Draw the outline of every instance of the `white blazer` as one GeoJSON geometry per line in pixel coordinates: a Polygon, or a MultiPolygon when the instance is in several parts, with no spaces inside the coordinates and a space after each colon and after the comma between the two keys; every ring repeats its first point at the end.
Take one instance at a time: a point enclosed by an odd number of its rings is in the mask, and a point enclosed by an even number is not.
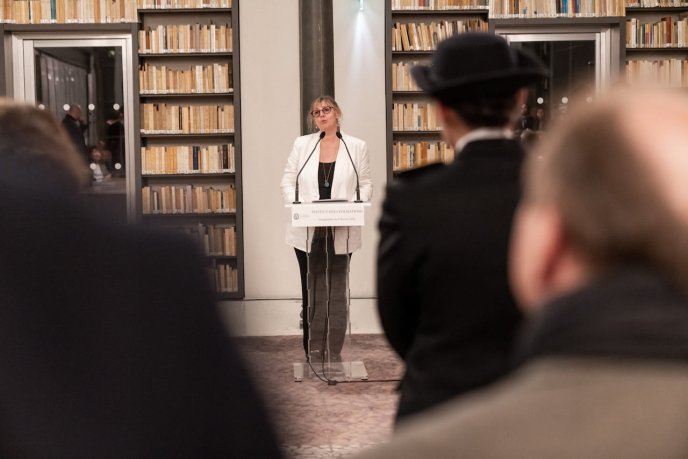
{"type": "MultiPolygon", "coordinates": [[[[319,137],[320,132],[298,137],[288,158],[281,182],[282,197],[285,204],[294,203],[296,178],[300,169],[305,165],[299,177],[299,202],[312,202],[319,199],[318,172],[320,147],[319,143],[307,164],[306,159],[313,149],[319,137]]],[[[331,199],[356,200],[356,176],[343,142],[340,141],[332,180],[331,199]]],[[[342,137],[348,148],[359,175],[361,201],[368,202],[372,195],[372,187],[367,146],[365,142],[357,138],[342,133],[342,137]]],[[[334,236],[335,253],[340,254],[351,253],[361,248],[361,227],[335,227],[334,236]]],[[[287,222],[286,243],[303,251],[310,252],[311,240],[314,228],[294,227],[287,222]],[[307,244],[307,233],[309,239],[307,244]]]]}

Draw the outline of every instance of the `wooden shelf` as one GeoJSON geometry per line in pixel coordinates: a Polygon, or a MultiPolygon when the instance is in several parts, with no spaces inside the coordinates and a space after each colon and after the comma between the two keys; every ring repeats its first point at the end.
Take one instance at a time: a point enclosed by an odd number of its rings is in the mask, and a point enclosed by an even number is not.
{"type": "Polygon", "coordinates": [[[235,217],[237,212],[226,212],[224,213],[164,213],[142,214],[144,218],[167,218],[188,219],[211,218],[220,218],[235,217]]]}
{"type": "Polygon", "coordinates": [[[111,23],[55,23],[33,24],[26,24],[4,23],[2,25],[4,30],[10,32],[56,32],[75,31],[80,32],[125,31],[129,32],[138,24],[135,22],[113,22],[111,23]]]}
{"type": "Polygon", "coordinates": [[[399,98],[408,97],[413,98],[424,97],[428,97],[430,96],[422,91],[393,91],[392,93],[395,98],[399,98]]]}
{"type": "Polygon", "coordinates": [[[198,8],[164,8],[149,8],[139,9],[136,11],[140,14],[166,14],[195,13],[231,13],[232,9],[231,7],[225,8],[218,7],[198,8]]]}
{"type": "Polygon", "coordinates": [[[684,6],[659,7],[626,7],[626,13],[643,13],[671,12],[682,12],[688,10],[688,5],[684,6]]]}
{"type": "Polygon", "coordinates": [[[440,130],[436,130],[438,131],[393,131],[393,135],[396,136],[412,136],[416,135],[417,136],[437,136],[441,135],[442,131],[440,130]]]}
{"type": "Polygon", "coordinates": [[[655,52],[653,53],[662,52],[688,52],[688,47],[630,47],[626,47],[626,52],[629,53],[637,53],[635,52],[641,53],[645,52],[646,53],[655,52]]]}
{"type": "Polygon", "coordinates": [[[227,178],[236,176],[236,172],[225,172],[223,173],[200,173],[178,174],[142,174],[142,178],[149,179],[171,179],[190,178],[194,179],[205,178],[227,178]]]}
{"type": "Polygon", "coordinates": [[[233,132],[227,132],[223,133],[158,133],[154,134],[142,133],[140,135],[141,138],[199,138],[220,137],[227,136],[232,137],[236,134],[233,132]]]}
{"type": "Polygon", "coordinates": [[[477,15],[487,15],[489,11],[488,7],[483,8],[457,9],[426,9],[410,10],[412,9],[404,10],[392,10],[392,16],[447,16],[451,15],[454,16],[477,15]]]}
{"type": "Polygon", "coordinates": [[[176,98],[202,97],[203,98],[217,97],[221,97],[225,98],[234,96],[234,92],[221,92],[217,93],[139,93],[140,98],[153,99],[176,98]]]}
{"type": "Polygon", "coordinates": [[[620,24],[625,22],[626,16],[607,16],[603,17],[529,17],[525,18],[513,17],[497,18],[493,17],[489,17],[488,21],[492,30],[494,26],[514,26],[557,25],[581,25],[590,24],[594,25],[607,24],[620,24]]]}
{"type": "Polygon", "coordinates": [[[435,51],[435,50],[402,51],[394,50],[393,49],[392,53],[394,57],[401,56],[428,56],[432,55],[435,51]]]}
{"type": "Polygon", "coordinates": [[[139,59],[152,58],[159,58],[182,57],[220,57],[225,56],[229,57],[233,55],[233,51],[225,51],[221,52],[178,52],[174,53],[170,52],[166,53],[144,53],[138,52],[139,59]]]}

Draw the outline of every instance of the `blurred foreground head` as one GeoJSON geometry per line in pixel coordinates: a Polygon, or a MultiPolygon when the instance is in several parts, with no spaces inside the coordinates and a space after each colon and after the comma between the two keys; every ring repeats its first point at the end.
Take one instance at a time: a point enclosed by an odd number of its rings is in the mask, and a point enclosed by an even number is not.
{"type": "Polygon", "coordinates": [[[688,292],[688,152],[688,95],[679,91],[634,88],[633,92],[622,90],[608,95],[593,104],[584,104],[561,124],[553,129],[532,154],[526,166],[524,197],[517,214],[513,231],[510,266],[512,287],[521,305],[527,309],[535,308],[548,298],[571,291],[609,270],[623,266],[644,266],[664,275],[688,292]]]}
{"type": "Polygon", "coordinates": [[[18,103],[9,99],[0,98],[0,184],[25,187],[67,191],[75,191],[88,182],[88,171],[85,164],[76,151],[57,119],[50,113],[31,105],[18,103]]]}

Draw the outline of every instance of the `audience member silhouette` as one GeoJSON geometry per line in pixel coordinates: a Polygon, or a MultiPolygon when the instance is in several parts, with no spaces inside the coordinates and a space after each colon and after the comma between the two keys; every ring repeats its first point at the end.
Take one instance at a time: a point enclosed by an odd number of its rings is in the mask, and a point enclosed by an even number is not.
{"type": "Polygon", "coordinates": [[[521,133],[526,130],[535,130],[535,119],[531,113],[531,107],[527,104],[521,104],[520,116],[516,128],[516,132],[520,134],[521,133]]]}
{"type": "Polygon", "coordinates": [[[540,105],[536,110],[534,119],[533,128],[531,128],[535,131],[542,131],[546,129],[547,125],[547,114],[545,108],[540,105]]]}
{"type": "Polygon", "coordinates": [[[97,146],[91,146],[90,149],[90,162],[89,166],[92,172],[92,180],[95,182],[101,182],[110,179],[112,176],[111,172],[107,164],[104,159],[103,151],[97,146]]]}
{"type": "Polygon", "coordinates": [[[106,120],[107,149],[112,153],[112,161],[120,164],[123,169],[125,161],[124,146],[124,114],[122,109],[116,111],[112,117],[106,120]]]}
{"type": "Polygon", "coordinates": [[[88,169],[51,113],[5,100],[0,101],[0,316],[0,456],[4,458],[74,457],[111,458],[138,457],[281,457],[261,403],[221,325],[200,253],[181,236],[132,227],[122,227],[96,219],[79,208],[78,189],[90,181],[88,169]],[[112,280],[106,283],[88,282],[95,275],[112,280]]]}
{"type": "Polygon", "coordinates": [[[84,135],[84,133],[88,127],[87,123],[82,118],[82,110],[80,104],[71,104],[62,121],[62,126],[63,126],[77,151],[85,161],[89,161],[89,153],[84,135]]]}

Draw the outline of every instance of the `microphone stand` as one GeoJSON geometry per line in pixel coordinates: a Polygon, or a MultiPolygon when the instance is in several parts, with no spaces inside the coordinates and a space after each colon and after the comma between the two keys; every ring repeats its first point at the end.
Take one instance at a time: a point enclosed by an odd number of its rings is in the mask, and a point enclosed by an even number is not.
{"type": "Polygon", "coordinates": [[[356,176],[356,200],[353,202],[360,203],[362,202],[360,196],[360,187],[359,176],[357,170],[350,153],[347,145],[343,138],[342,133],[338,130],[335,135],[341,140],[344,145],[353,168],[356,176]]]}

